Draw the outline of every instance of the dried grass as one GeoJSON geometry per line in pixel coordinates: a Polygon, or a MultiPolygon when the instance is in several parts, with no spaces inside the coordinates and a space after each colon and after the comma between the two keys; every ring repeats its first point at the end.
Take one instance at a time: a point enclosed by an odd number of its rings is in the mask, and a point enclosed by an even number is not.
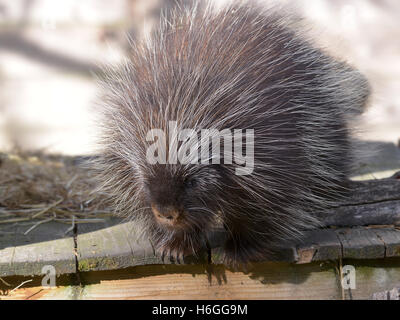
{"type": "Polygon", "coordinates": [[[0,154],[0,224],[13,223],[31,221],[33,226],[24,233],[28,233],[40,224],[52,221],[56,221],[73,225],[77,223],[93,223],[100,222],[104,218],[112,215],[104,195],[94,194],[95,183],[90,171],[82,167],[82,157],[68,157],[49,155],[38,153],[0,154]]]}

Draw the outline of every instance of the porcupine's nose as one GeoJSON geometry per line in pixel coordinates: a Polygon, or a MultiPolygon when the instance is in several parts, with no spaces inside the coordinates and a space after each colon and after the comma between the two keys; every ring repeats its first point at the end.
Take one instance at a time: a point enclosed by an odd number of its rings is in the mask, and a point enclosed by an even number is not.
{"type": "Polygon", "coordinates": [[[155,205],[152,205],[151,207],[154,215],[157,220],[161,223],[167,225],[172,226],[176,225],[180,216],[180,214],[178,210],[174,207],[170,206],[168,206],[161,208],[155,205]]]}

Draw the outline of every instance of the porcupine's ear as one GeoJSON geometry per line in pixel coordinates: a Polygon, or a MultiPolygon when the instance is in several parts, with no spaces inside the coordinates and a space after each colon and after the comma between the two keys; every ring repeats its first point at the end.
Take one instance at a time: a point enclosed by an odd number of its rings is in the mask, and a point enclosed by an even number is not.
{"type": "Polygon", "coordinates": [[[348,106],[346,110],[350,116],[359,115],[363,113],[367,107],[369,98],[371,94],[371,87],[367,79],[361,72],[357,70],[347,63],[342,61],[336,62],[337,64],[333,78],[337,78],[336,80],[340,89],[338,89],[342,91],[342,97],[345,98],[346,97],[345,105],[348,106]]]}

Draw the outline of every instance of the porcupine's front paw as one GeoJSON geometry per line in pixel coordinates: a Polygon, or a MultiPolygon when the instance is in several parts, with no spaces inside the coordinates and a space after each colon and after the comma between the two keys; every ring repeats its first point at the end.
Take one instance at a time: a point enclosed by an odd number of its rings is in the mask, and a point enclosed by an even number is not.
{"type": "Polygon", "coordinates": [[[179,264],[184,263],[184,259],[189,256],[196,255],[199,250],[200,252],[201,246],[199,243],[193,243],[192,246],[186,245],[183,241],[175,240],[177,241],[172,241],[162,245],[157,248],[157,251],[161,258],[164,263],[168,258],[170,262],[179,264]]]}
{"type": "Polygon", "coordinates": [[[190,255],[191,252],[186,248],[174,245],[175,246],[168,245],[164,245],[158,248],[157,249],[157,253],[160,255],[163,262],[168,261],[168,260],[173,263],[177,263],[179,264],[184,262],[184,258],[189,255],[190,255]]]}

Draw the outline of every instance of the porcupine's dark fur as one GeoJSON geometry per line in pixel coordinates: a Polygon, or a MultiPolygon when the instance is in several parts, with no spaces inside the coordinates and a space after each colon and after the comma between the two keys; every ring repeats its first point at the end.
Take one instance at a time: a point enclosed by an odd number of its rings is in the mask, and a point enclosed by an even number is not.
{"type": "Polygon", "coordinates": [[[331,205],[340,197],[352,161],[348,120],[361,112],[369,95],[369,86],[364,77],[345,63],[331,57],[308,40],[302,30],[300,20],[285,12],[272,9],[264,10],[252,3],[236,4],[214,11],[210,5],[204,12],[194,9],[178,12],[145,42],[132,46],[131,56],[117,71],[110,69],[103,83],[102,154],[98,167],[103,188],[114,199],[117,211],[135,221],[151,240],[160,253],[176,258],[196,252],[202,246],[206,232],[221,222],[229,236],[224,248],[226,261],[234,264],[268,258],[272,247],[284,239],[299,236],[305,229],[317,226],[318,222],[311,213],[331,205]],[[150,129],[159,128],[168,133],[168,120],[176,120],[180,128],[255,129],[255,165],[252,175],[235,175],[235,164],[186,165],[182,164],[150,164],[146,159],[146,150],[151,143],[145,140],[150,129]],[[176,213],[176,226],[167,226],[159,222],[156,214],[166,215],[170,212],[176,213]]]}

